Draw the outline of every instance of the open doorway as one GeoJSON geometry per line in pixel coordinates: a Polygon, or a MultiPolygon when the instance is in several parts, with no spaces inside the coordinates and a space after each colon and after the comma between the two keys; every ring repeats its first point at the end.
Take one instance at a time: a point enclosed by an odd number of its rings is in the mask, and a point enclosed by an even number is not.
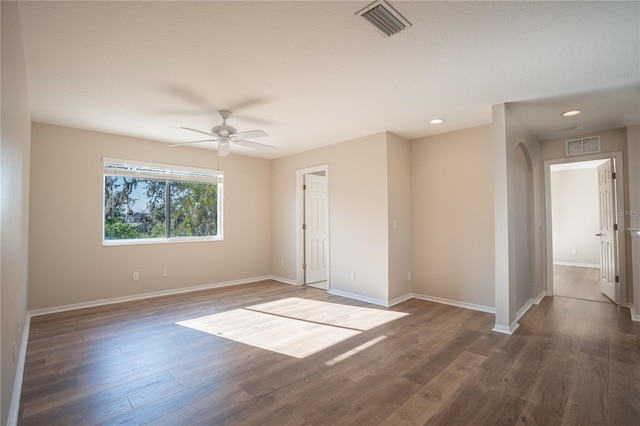
{"type": "Polygon", "coordinates": [[[547,236],[547,294],[607,303],[626,303],[626,288],[624,284],[624,248],[618,242],[617,217],[623,191],[621,178],[616,185],[615,173],[619,155],[611,154],[589,159],[555,160],[546,162],[547,236]]]}
{"type": "Polygon", "coordinates": [[[328,166],[321,166],[297,171],[298,191],[298,227],[299,233],[298,256],[298,283],[325,290],[329,290],[329,187],[328,166]]]}

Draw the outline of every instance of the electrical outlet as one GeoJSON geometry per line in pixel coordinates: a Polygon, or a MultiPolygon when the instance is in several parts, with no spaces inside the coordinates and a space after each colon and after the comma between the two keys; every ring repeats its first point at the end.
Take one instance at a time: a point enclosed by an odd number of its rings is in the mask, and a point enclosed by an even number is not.
{"type": "Polygon", "coordinates": [[[284,260],[281,259],[280,264],[281,267],[284,267],[284,260]]]}
{"type": "Polygon", "coordinates": [[[412,273],[410,272],[409,271],[407,276],[409,277],[406,279],[411,280],[412,280],[412,273]]]}
{"type": "Polygon", "coordinates": [[[134,281],[138,281],[139,279],[139,273],[137,272],[133,272],[133,274],[132,278],[134,281]]]}
{"type": "Polygon", "coordinates": [[[17,345],[15,341],[13,343],[13,362],[14,364],[17,360],[17,345]]]}
{"type": "Polygon", "coordinates": [[[355,272],[351,272],[350,275],[351,279],[353,280],[357,279],[355,277],[355,272]]]}
{"type": "Polygon", "coordinates": [[[572,249],[572,255],[576,255],[577,253],[577,249],[572,249]]]}
{"type": "Polygon", "coordinates": [[[162,272],[162,277],[167,277],[168,275],[168,271],[167,269],[163,269],[162,272]]]}

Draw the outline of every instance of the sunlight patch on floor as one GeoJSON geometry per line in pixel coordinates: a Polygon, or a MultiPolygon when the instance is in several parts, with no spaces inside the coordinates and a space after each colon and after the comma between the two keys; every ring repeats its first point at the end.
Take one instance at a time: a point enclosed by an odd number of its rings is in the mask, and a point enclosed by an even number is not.
{"type": "Polygon", "coordinates": [[[379,336],[363,344],[332,359],[326,362],[325,361],[325,365],[330,366],[334,365],[356,354],[365,350],[379,342],[385,339],[388,336],[379,336]]]}
{"type": "Polygon", "coordinates": [[[262,304],[249,306],[245,309],[292,318],[362,331],[368,330],[408,315],[407,313],[339,304],[292,297],[262,304]]]}
{"type": "MultiPolygon", "coordinates": [[[[176,324],[200,331],[296,358],[304,358],[357,335],[365,331],[407,315],[403,313],[295,298],[289,298],[281,300],[247,307],[182,321],[176,324]]],[[[332,360],[334,364],[380,341],[382,337],[360,346],[332,360]]]]}

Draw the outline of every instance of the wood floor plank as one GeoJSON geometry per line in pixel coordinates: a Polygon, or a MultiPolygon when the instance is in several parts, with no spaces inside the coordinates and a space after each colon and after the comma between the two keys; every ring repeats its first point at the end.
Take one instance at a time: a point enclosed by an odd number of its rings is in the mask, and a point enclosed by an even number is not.
{"type": "Polygon", "coordinates": [[[561,297],[545,298],[522,318],[520,328],[511,336],[492,332],[494,315],[413,299],[387,309],[328,294],[321,290],[267,281],[33,317],[29,333],[18,425],[117,425],[150,424],[160,426],[189,425],[366,425],[385,424],[523,425],[640,424],[640,325],[631,321],[628,310],[611,304],[561,297]],[[214,328],[193,329],[184,325],[195,321],[214,328]],[[259,314],[267,320],[252,323],[246,313],[259,314]],[[305,331],[324,327],[329,333],[310,335],[305,331]],[[347,330],[346,337],[329,342],[330,338],[347,330]],[[284,348],[299,356],[275,351],[284,348]]]}
{"type": "Polygon", "coordinates": [[[607,385],[608,371],[608,363],[605,359],[595,356],[581,353],[578,357],[576,368],[581,373],[576,375],[575,380],[573,380],[565,411],[562,422],[563,425],[592,424],[606,424],[608,415],[608,402],[609,398],[607,385]]]}
{"type": "Polygon", "coordinates": [[[468,352],[463,352],[436,376],[381,423],[385,425],[420,425],[424,424],[439,411],[448,400],[452,398],[465,381],[477,373],[477,368],[486,358],[482,356],[468,352]]]}

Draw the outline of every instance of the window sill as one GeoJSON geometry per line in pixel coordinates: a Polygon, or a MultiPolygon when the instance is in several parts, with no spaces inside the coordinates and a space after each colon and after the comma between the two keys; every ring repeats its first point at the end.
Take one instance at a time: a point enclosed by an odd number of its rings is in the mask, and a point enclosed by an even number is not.
{"type": "Polygon", "coordinates": [[[138,245],[161,244],[186,243],[211,242],[223,241],[223,237],[219,236],[214,237],[177,237],[166,239],[168,238],[155,238],[123,240],[103,240],[102,245],[105,246],[121,246],[138,245]]]}

